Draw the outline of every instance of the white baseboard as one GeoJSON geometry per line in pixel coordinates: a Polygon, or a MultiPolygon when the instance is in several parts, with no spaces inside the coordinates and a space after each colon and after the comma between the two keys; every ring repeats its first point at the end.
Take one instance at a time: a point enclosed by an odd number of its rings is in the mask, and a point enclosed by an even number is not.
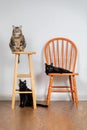
{"type": "MultiPolygon", "coordinates": [[[[61,95],[61,94],[57,96],[52,95],[51,97],[51,101],[65,101],[63,100],[68,101],[72,98],[71,97],[67,95],[68,96],[64,95],[61,95]]],[[[10,96],[0,96],[0,101],[11,101],[12,99],[12,97],[10,96]]],[[[78,97],[79,101],[87,101],[87,95],[79,95],[78,97]]],[[[39,100],[44,101],[46,100],[46,96],[42,96],[40,95],[36,97],[37,101],[41,101],[39,100]]],[[[19,100],[19,96],[16,96],[16,100],[19,100]]]]}

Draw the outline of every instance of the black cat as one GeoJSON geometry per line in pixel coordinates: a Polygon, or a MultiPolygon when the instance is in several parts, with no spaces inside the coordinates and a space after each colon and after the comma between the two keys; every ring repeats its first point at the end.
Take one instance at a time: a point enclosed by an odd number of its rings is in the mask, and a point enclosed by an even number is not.
{"type": "MultiPolygon", "coordinates": [[[[21,94],[20,95],[20,107],[30,106],[34,106],[33,105],[32,93],[26,94],[28,93],[23,94],[25,93],[21,94]]],[[[19,80],[19,91],[30,91],[32,90],[28,88],[26,84],[26,80],[23,81],[19,80]]],[[[41,104],[37,104],[37,106],[46,107],[48,107],[48,105],[41,104]]]]}
{"type": "MultiPolygon", "coordinates": [[[[32,94],[31,93],[29,94],[20,94],[20,107],[29,106],[33,106],[32,94]]],[[[27,88],[26,84],[26,80],[23,81],[19,80],[19,91],[32,91],[28,88],[27,88]]]]}
{"type": "Polygon", "coordinates": [[[49,65],[45,63],[45,72],[48,76],[49,73],[73,73],[68,70],[63,68],[58,67],[54,67],[52,62],[50,65],[49,65]]]}

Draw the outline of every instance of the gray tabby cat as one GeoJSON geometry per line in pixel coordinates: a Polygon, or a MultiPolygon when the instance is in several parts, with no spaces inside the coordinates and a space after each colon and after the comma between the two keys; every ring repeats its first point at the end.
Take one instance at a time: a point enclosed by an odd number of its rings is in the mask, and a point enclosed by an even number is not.
{"type": "Polygon", "coordinates": [[[12,52],[17,52],[24,51],[24,50],[26,46],[26,44],[24,36],[22,33],[22,26],[14,26],[13,24],[13,29],[12,34],[9,45],[12,52]]]}

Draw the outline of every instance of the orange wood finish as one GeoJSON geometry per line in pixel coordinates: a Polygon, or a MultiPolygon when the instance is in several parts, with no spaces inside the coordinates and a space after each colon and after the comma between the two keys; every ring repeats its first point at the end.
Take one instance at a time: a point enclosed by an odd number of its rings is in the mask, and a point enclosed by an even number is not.
{"type": "Polygon", "coordinates": [[[54,63],[52,64],[56,67],[62,67],[62,68],[70,70],[73,73],[50,73],[49,75],[50,79],[48,88],[47,101],[47,105],[49,105],[50,101],[51,92],[71,92],[73,102],[74,100],[76,104],[77,107],[78,105],[78,98],[76,84],[76,79],[75,79],[78,74],[78,73],[75,72],[77,57],[77,48],[74,42],[67,38],[59,37],[58,38],[54,38],[50,40],[45,44],[44,51],[45,63],[49,64],[54,63]],[[69,82],[70,86],[52,86],[53,81],[54,77],[58,77],[56,76],[68,76],[69,78],[69,82]],[[66,89],[63,90],[57,88],[68,88],[70,89],[66,90],[68,89],[64,90],[66,89]],[[56,88],[58,89],[54,90],[54,88],[56,88]]]}

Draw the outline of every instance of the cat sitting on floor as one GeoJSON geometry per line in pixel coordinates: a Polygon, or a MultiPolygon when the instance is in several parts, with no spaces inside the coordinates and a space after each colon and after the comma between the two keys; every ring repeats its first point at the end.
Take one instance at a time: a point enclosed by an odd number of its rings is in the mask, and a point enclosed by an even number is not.
{"type": "MultiPolygon", "coordinates": [[[[20,107],[30,106],[34,106],[33,105],[32,93],[26,94],[28,93],[23,94],[25,93],[21,94],[20,95],[20,107]]],[[[26,80],[23,81],[19,79],[19,91],[32,91],[32,90],[28,88],[26,84],[26,80]]],[[[37,104],[37,106],[46,107],[48,107],[48,105],[41,104],[37,104]]]]}
{"type": "Polygon", "coordinates": [[[48,76],[49,73],[73,73],[68,70],[63,68],[58,67],[54,67],[52,62],[50,65],[49,65],[45,63],[45,72],[48,76]]]}

